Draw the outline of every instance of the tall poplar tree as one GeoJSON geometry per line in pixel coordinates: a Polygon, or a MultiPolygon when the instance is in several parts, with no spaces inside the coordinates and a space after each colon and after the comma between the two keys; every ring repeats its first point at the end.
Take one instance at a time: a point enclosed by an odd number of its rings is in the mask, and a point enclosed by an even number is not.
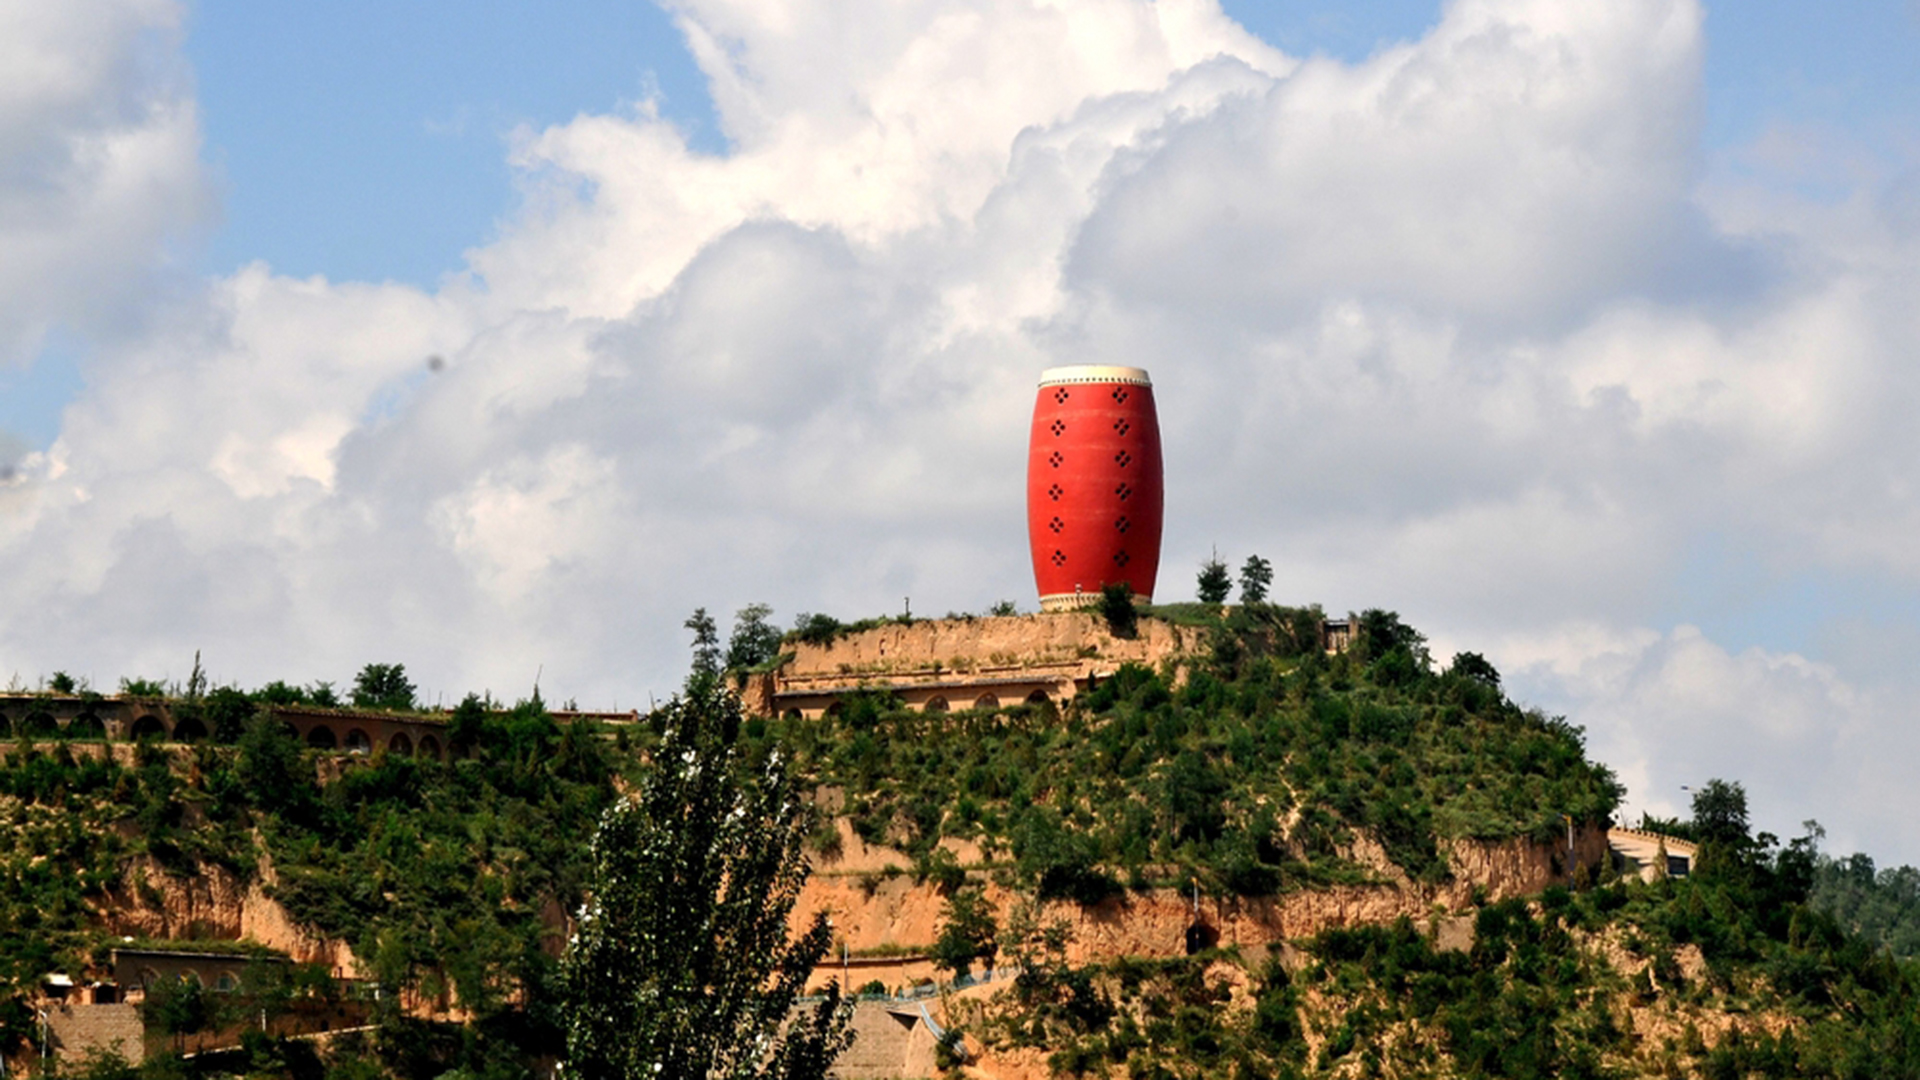
{"type": "Polygon", "coordinates": [[[797,785],[776,755],[760,766],[748,765],[734,739],[740,727],[740,702],[713,679],[694,677],[683,696],[668,705],[663,741],[653,755],[654,766],[631,795],[606,811],[593,842],[593,889],[561,966],[569,1077],[581,1080],[793,1080],[821,1077],[850,1040],[850,1007],[834,985],[820,1004],[802,1016],[792,1011],[809,975],[830,944],[831,931],[824,913],[799,937],[789,939],[788,917],[808,873],[804,849],[809,819],[797,785]]]}

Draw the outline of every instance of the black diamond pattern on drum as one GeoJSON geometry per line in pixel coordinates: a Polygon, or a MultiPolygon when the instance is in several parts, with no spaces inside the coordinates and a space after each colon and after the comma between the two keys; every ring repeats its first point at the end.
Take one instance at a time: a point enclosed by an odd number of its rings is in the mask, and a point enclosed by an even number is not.
{"type": "Polygon", "coordinates": [[[1066,429],[1065,423],[1059,419],[1055,419],[1050,425],[1050,429],[1055,437],[1062,435],[1066,429]]]}

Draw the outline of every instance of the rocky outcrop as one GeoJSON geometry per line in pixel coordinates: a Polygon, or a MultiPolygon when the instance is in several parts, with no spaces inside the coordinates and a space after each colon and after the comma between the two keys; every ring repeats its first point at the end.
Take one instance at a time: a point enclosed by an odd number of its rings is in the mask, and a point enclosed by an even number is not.
{"type": "Polygon", "coordinates": [[[358,970],[349,944],[317,935],[299,925],[268,892],[275,879],[271,862],[263,857],[258,873],[244,881],[226,867],[203,863],[190,873],[177,873],[146,857],[129,864],[120,881],[96,906],[105,929],[116,935],[159,939],[248,940],[285,953],[297,961],[322,964],[346,975],[358,970]]]}
{"type": "MultiPolygon", "coordinates": [[[[742,688],[743,703],[750,712],[766,715],[811,696],[828,695],[866,687],[881,687],[908,694],[910,707],[922,708],[925,695],[939,689],[954,709],[970,706],[974,699],[959,692],[969,687],[998,694],[1009,705],[1020,699],[1006,695],[1013,686],[1042,688],[1051,700],[1061,701],[1128,662],[1156,666],[1169,659],[1200,654],[1208,647],[1205,630],[1142,617],[1133,638],[1114,637],[1104,619],[1085,612],[998,617],[965,617],[890,624],[841,636],[826,644],[791,643],[792,657],[777,669],[748,679],[742,688]]],[[[805,715],[813,716],[819,702],[805,702],[805,715]]]]}
{"type": "MultiPolygon", "coordinates": [[[[1478,896],[1492,901],[1530,895],[1568,879],[1565,837],[1545,843],[1519,838],[1496,842],[1456,840],[1447,847],[1453,877],[1439,885],[1411,882],[1394,868],[1380,883],[1300,890],[1272,897],[1198,897],[1169,890],[1123,893],[1093,906],[1058,901],[1043,906],[1042,922],[1064,921],[1073,932],[1067,958],[1077,963],[1127,956],[1172,958],[1186,953],[1191,929],[1202,926],[1203,939],[1230,946],[1264,947],[1317,934],[1331,928],[1390,923],[1403,916],[1448,932],[1450,944],[1462,945],[1463,928],[1443,916],[1470,908],[1478,896]]],[[[906,870],[910,860],[901,852],[863,844],[843,830],[843,857],[862,868],[857,872],[837,869],[838,864],[823,859],[801,893],[792,918],[796,927],[810,923],[816,911],[829,915],[839,943],[854,955],[893,951],[898,956],[862,964],[858,986],[873,978],[892,988],[927,978],[925,954],[940,932],[944,899],[932,883],[916,884],[906,870]]],[[[1587,826],[1575,832],[1577,866],[1600,866],[1608,853],[1605,831],[1587,826]]],[[[995,883],[985,882],[984,894],[1003,917],[1021,897],[995,883]]],[[[843,977],[838,950],[831,964],[819,969],[816,984],[843,977]]]]}

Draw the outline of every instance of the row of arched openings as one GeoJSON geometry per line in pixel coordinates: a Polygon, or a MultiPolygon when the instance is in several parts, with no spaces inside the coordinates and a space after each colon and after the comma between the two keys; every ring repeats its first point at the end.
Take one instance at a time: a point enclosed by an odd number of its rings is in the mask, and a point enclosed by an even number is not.
{"type": "MultiPolygon", "coordinates": [[[[0,735],[26,735],[35,737],[104,740],[109,736],[106,725],[97,715],[86,713],[73,718],[63,725],[50,713],[44,710],[34,710],[16,720],[0,714],[0,735]]],[[[166,728],[160,727],[160,737],[166,737],[166,728]]]]}
{"type": "MultiPolygon", "coordinates": [[[[305,739],[306,744],[314,749],[327,750],[343,749],[350,753],[367,754],[373,752],[374,744],[370,736],[360,727],[349,728],[343,736],[338,736],[330,726],[320,723],[309,730],[305,739]]],[[[420,756],[440,760],[444,754],[438,738],[430,734],[421,737],[417,743],[404,732],[393,734],[385,748],[389,753],[401,756],[420,756]]]]}
{"type": "MultiPolygon", "coordinates": [[[[968,707],[981,711],[1001,709],[1001,701],[995,693],[987,692],[976,697],[968,707]]],[[[925,713],[947,713],[954,707],[946,696],[936,695],[925,702],[922,708],[925,713]]],[[[1024,703],[1031,705],[1047,705],[1052,700],[1044,689],[1036,689],[1026,696],[1024,703]]],[[[786,720],[795,721],[804,719],[804,713],[799,708],[790,708],[782,715],[786,720]]],[[[827,707],[824,714],[828,717],[838,717],[842,711],[842,704],[838,700],[827,707]]]]}

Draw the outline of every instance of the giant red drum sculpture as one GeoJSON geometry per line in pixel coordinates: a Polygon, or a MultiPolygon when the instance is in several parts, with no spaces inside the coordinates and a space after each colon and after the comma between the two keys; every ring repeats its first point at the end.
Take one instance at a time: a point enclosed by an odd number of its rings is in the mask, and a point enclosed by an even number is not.
{"type": "Polygon", "coordinates": [[[1041,376],[1031,432],[1027,496],[1030,545],[1042,611],[1058,611],[1096,604],[1107,584],[1126,583],[1137,597],[1150,601],[1156,581],[1163,520],[1162,457],[1154,399],[1148,372],[1137,368],[1087,365],[1048,369],[1041,376]]]}

